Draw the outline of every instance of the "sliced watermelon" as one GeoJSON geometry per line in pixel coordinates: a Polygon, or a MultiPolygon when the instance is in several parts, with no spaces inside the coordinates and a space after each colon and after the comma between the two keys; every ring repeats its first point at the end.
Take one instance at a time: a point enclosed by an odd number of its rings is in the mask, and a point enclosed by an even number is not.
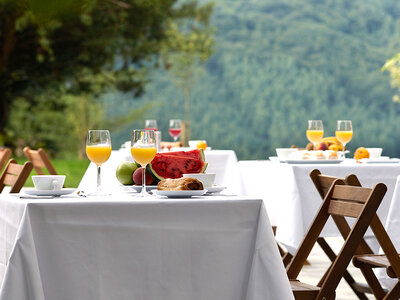
{"type": "Polygon", "coordinates": [[[162,153],[162,155],[168,155],[179,156],[196,159],[199,160],[205,161],[205,158],[203,149],[193,149],[195,150],[185,151],[175,151],[162,153]]]}
{"type": "Polygon", "coordinates": [[[154,159],[149,165],[152,175],[160,180],[167,178],[180,178],[183,174],[194,173],[203,173],[206,169],[208,164],[202,160],[175,155],[171,153],[157,153],[154,159]]]}

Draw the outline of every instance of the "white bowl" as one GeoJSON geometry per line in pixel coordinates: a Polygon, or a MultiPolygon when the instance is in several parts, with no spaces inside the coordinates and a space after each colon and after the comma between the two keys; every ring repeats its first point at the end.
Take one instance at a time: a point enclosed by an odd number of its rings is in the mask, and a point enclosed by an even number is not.
{"type": "Polygon", "coordinates": [[[212,187],[214,184],[215,179],[216,175],[215,173],[195,173],[193,174],[183,174],[183,177],[194,178],[202,182],[204,188],[207,189],[207,187],[212,187]]]}
{"type": "Polygon", "coordinates": [[[289,155],[294,152],[298,151],[298,149],[296,148],[276,148],[276,152],[279,159],[289,159],[289,155]]]}
{"type": "Polygon", "coordinates": [[[382,151],[384,149],[380,148],[366,148],[370,155],[369,159],[376,159],[381,157],[382,151]]]}

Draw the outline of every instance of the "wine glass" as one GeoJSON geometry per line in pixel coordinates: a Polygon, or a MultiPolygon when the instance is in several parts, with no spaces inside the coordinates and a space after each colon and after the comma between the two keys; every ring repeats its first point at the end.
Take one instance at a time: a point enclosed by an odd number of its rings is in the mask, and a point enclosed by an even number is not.
{"type": "Polygon", "coordinates": [[[315,150],[317,143],[319,143],[321,140],[323,136],[324,132],[322,120],[308,120],[308,125],[306,133],[308,140],[314,145],[313,149],[315,150]]]}
{"type": "Polygon", "coordinates": [[[139,196],[145,197],[150,195],[146,190],[146,180],[145,172],[147,164],[151,162],[155,156],[157,151],[156,144],[157,144],[154,130],[146,130],[138,129],[133,131],[131,142],[131,153],[134,160],[141,165],[143,171],[142,178],[142,190],[139,196]]]}
{"type": "Polygon", "coordinates": [[[342,154],[343,160],[345,157],[345,145],[352,139],[353,133],[352,122],[349,120],[338,120],[337,123],[335,135],[337,139],[341,142],[343,146],[342,154]]]}
{"type": "Polygon", "coordinates": [[[108,130],[89,130],[86,142],[86,153],[90,161],[97,165],[97,187],[96,192],[92,193],[92,195],[108,195],[103,193],[101,187],[101,165],[108,160],[111,154],[111,141],[110,134],[108,130]]]}
{"type": "Polygon", "coordinates": [[[182,128],[181,127],[181,120],[175,119],[173,119],[169,121],[169,132],[170,136],[174,139],[174,142],[176,142],[181,133],[182,128]]]}
{"type": "Polygon", "coordinates": [[[145,121],[145,125],[144,129],[147,130],[152,130],[156,131],[158,130],[157,121],[155,120],[147,120],[145,121]]]}

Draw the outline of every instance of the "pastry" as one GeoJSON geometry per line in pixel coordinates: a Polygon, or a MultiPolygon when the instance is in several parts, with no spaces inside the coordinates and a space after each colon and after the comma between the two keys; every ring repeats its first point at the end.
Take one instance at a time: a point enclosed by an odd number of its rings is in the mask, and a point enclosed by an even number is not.
{"type": "Polygon", "coordinates": [[[157,186],[157,189],[160,190],[179,191],[177,190],[203,190],[203,184],[198,180],[194,178],[184,177],[177,179],[172,179],[168,178],[160,181],[157,186]]]}

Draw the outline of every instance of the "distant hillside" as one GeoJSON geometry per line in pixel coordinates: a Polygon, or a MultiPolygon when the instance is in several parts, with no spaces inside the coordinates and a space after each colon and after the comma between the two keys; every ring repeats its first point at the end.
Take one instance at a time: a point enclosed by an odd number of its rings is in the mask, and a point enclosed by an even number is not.
{"type": "MultiPolygon", "coordinates": [[[[354,138],[348,146],[352,150],[359,146],[383,146],[385,155],[400,155],[400,106],[390,101],[394,92],[389,86],[389,75],[379,70],[386,60],[400,50],[400,2],[396,0],[377,1],[373,0],[300,0],[296,1],[261,0],[257,1],[216,1],[213,23],[217,28],[217,53],[208,61],[204,75],[193,91],[191,106],[192,139],[206,139],[211,147],[218,149],[234,149],[240,159],[264,159],[273,154],[276,147],[287,147],[293,144],[304,146],[307,142],[305,135],[307,119],[320,119],[324,121],[326,135],[333,135],[336,119],[352,119],[354,128],[354,138]]],[[[145,95],[139,100],[126,99],[126,95],[108,95],[107,99],[113,99],[113,114],[133,105],[138,107],[148,103],[156,104],[148,113],[148,118],[156,118],[165,137],[167,133],[168,119],[173,118],[183,118],[183,97],[180,91],[173,85],[164,71],[160,70],[153,74],[145,95]]],[[[134,120],[130,127],[113,134],[113,141],[116,146],[129,138],[132,127],[143,127],[143,120],[134,120]]]]}

